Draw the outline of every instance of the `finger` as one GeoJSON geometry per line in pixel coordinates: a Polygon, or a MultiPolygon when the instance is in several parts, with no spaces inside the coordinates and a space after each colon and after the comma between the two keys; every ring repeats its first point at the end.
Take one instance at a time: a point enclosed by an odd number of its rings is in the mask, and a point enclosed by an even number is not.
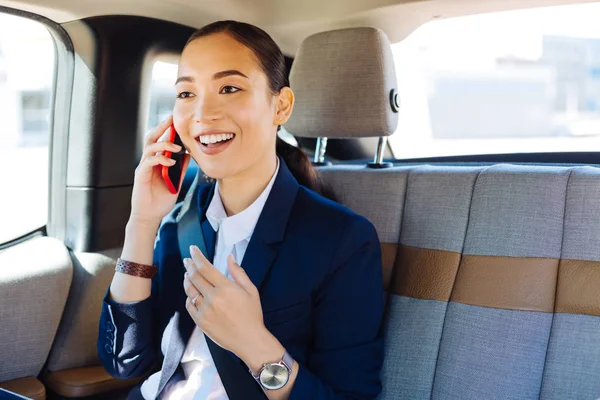
{"type": "Polygon", "coordinates": [[[195,314],[197,314],[199,311],[201,301],[199,297],[195,305],[192,303],[192,299],[188,297],[186,299],[186,303],[185,305],[187,310],[190,315],[195,314]]]}
{"type": "Polygon", "coordinates": [[[166,151],[177,152],[181,151],[181,146],[170,142],[159,142],[153,143],[145,147],[144,151],[142,156],[143,158],[152,156],[158,153],[163,153],[166,151]]]}
{"type": "Polygon", "coordinates": [[[156,155],[145,158],[140,165],[143,169],[149,169],[156,166],[161,165],[169,167],[174,165],[176,162],[175,160],[170,158],[163,155],[156,155]]]}
{"type": "Polygon", "coordinates": [[[184,264],[187,270],[188,278],[194,286],[202,295],[207,297],[211,295],[213,290],[214,290],[214,286],[201,275],[198,271],[192,260],[188,258],[184,259],[184,264]]]}
{"type": "Polygon", "coordinates": [[[187,296],[192,299],[196,297],[197,296],[202,296],[202,295],[199,290],[195,287],[191,281],[188,273],[186,272],[184,276],[183,284],[184,290],[187,296]]]}
{"type": "Polygon", "coordinates": [[[197,246],[191,246],[190,251],[192,258],[198,270],[203,277],[215,287],[224,285],[229,283],[229,280],[209,262],[199,249],[197,246]]]}
{"type": "Polygon", "coordinates": [[[233,254],[230,254],[227,259],[228,266],[229,272],[233,278],[235,283],[242,287],[246,292],[253,295],[257,293],[257,289],[256,287],[247,275],[243,268],[236,263],[233,254]]]}
{"type": "Polygon", "coordinates": [[[173,121],[172,115],[169,115],[169,117],[156,126],[156,128],[146,135],[144,142],[146,146],[152,143],[156,143],[159,139],[171,125],[173,121]]]}

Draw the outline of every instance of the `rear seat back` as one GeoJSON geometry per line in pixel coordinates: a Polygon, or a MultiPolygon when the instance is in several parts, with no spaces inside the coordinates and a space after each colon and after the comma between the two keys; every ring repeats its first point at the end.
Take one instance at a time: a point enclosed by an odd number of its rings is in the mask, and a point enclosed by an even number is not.
{"type": "Polygon", "coordinates": [[[133,386],[142,379],[118,380],[111,377],[100,364],[97,351],[98,329],[102,300],[113,277],[116,260],[122,249],[116,248],[97,253],[76,252],[72,254],[74,269],[73,283],[67,302],[63,318],[50,353],[47,365],[47,372],[42,379],[49,389],[60,396],[68,398],[77,398],[103,394],[108,399],[115,394],[109,392],[133,386]]]}
{"type": "Polygon", "coordinates": [[[464,247],[446,314],[440,345],[433,389],[433,398],[455,398],[468,399],[496,397],[530,399],[539,397],[554,307],[554,297],[561,247],[567,182],[570,172],[568,168],[530,167],[499,165],[484,169],[479,175],[473,193],[464,247]]]}
{"type": "MultiPolygon", "coordinates": [[[[406,178],[405,199],[390,196],[384,203],[393,205],[392,216],[402,214],[399,246],[389,290],[388,308],[385,324],[386,357],[382,373],[383,387],[382,399],[470,399],[493,398],[536,399],[600,398],[600,241],[600,169],[591,167],[570,168],[533,166],[495,165],[488,167],[426,166],[382,171],[362,170],[371,179],[358,178],[355,186],[344,181],[351,179],[348,168],[328,167],[323,174],[342,202],[371,219],[384,237],[393,229],[376,210],[383,199],[374,200],[365,185],[376,187],[371,181],[383,182],[374,173],[401,187],[406,178]]],[[[351,167],[355,178],[361,171],[351,167]]]]}
{"type": "Polygon", "coordinates": [[[384,391],[381,398],[444,399],[518,398],[531,399],[598,398],[600,394],[600,298],[600,265],[597,254],[592,254],[600,245],[600,226],[583,220],[593,213],[600,195],[600,168],[570,168],[497,165],[482,169],[473,180],[473,172],[461,171],[462,182],[450,179],[446,182],[466,194],[473,188],[473,194],[460,209],[470,209],[467,219],[462,211],[461,223],[449,228],[447,217],[461,213],[445,201],[456,196],[446,196],[432,184],[422,204],[432,212],[412,221],[425,225],[438,222],[437,232],[429,232],[427,237],[453,232],[457,241],[464,237],[464,248],[445,254],[436,249],[437,255],[426,249],[411,249],[418,254],[406,254],[404,243],[411,225],[414,174],[433,172],[415,169],[409,175],[402,231],[402,247],[397,260],[386,327],[386,359],[383,373],[384,391]],[[446,222],[435,214],[436,204],[445,207],[446,222]],[[449,297],[421,295],[442,288],[449,297]],[[412,293],[404,288],[422,287],[412,293]]]}
{"type": "Polygon", "coordinates": [[[400,235],[400,230],[403,213],[403,206],[408,175],[408,168],[392,168],[383,170],[367,169],[361,166],[336,166],[319,168],[322,179],[326,181],[336,195],[336,200],[368,219],[373,223],[378,233],[382,251],[384,288],[388,288],[396,258],[400,235]]]}
{"type": "Polygon", "coordinates": [[[423,166],[414,168],[409,172],[400,239],[400,247],[389,292],[387,317],[385,323],[386,339],[386,357],[382,375],[384,386],[382,398],[430,398],[434,378],[440,342],[448,303],[460,261],[460,255],[463,248],[468,222],[472,191],[480,168],[423,166]]]}
{"type": "MultiPolygon", "coordinates": [[[[384,276],[389,274],[389,265],[393,265],[389,286],[388,308],[384,324],[386,356],[382,373],[383,388],[382,399],[531,399],[600,398],[600,168],[519,165],[451,166],[420,165],[378,170],[357,166],[337,166],[320,168],[322,177],[332,188],[339,201],[370,219],[378,230],[383,249],[390,244],[398,249],[394,256],[384,255],[384,276]]],[[[358,137],[358,132],[347,135],[334,129],[339,114],[328,108],[328,137],[358,137]]],[[[301,104],[324,97],[319,91],[337,91],[332,85],[302,95],[301,104]]],[[[350,71],[358,75],[365,71],[354,71],[355,64],[337,63],[337,72],[342,75],[350,71]]],[[[353,97],[362,97],[368,86],[360,85],[353,97]]],[[[316,118],[308,129],[315,133],[322,118],[316,118]]],[[[380,116],[361,112],[361,118],[377,120],[380,116]]],[[[287,130],[302,137],[302,131],[293,125],[287,130]]],[[[321,53],[331,44],[324,40],[319,46],[321,53]]],[[[298,118],[308,121],[301,106],[298,118]]],[[[297,80],[291,85],[304,86],[303,80],[297,80]]],[[[355,35],[347,34],[347,40],[351,43],[355,35]]],[[[306,57],[306,52],[300,52],[297,57],[306,57]]]]}
{"type": "Polygon", "coordinates": [[[38,237],[23,242],[0,252],[0,382],[29,377],[37,377],[45,364],[61,319],[71,284],[73,268],[68,251],[60,241],[46,237],[38,237]]]}
{"type": "Polygon", "coordinates": [[[600,398],[600,168],[583,167],[571,170],[567,188],[561,257],[558,269],[558,273],[555,306],[542,385],[541,397],[545,399],[590,398],[600,398]]]}
{"type": "Polygon", "coordinates": [[[55,339],[49,358],[47,367],[49,372],[96,365],[101,365],[97,352],[98,326],[101,308],[101,302],[112,279],[116,262],[116,258],[120,255],[121,249],[113,249],[100,253],[84,253],[78,252],[71,254],[74,265],[73,285],[69,295],[63,318],[55,339]]]}

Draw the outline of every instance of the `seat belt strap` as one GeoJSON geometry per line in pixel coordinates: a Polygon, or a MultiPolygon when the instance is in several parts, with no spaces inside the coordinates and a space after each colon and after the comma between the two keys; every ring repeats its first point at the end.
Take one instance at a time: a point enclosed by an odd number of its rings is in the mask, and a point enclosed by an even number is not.
{"type": "MultiPolygon", "coordinates": [[[[222,383],[230,400],[265,400],[266,396],[244,365],[231,357],[227,351],[212,341],[209,337],[205,335],[206,341],[222,383]]],[[[198,212],[199,181],[201,172],[199,171],[189,189],[177,219],[177,229],[179,249],[183,261],[184,255],[189,255],[189,246],[196,245],[206,255],[208,254],[198,212]]]]}

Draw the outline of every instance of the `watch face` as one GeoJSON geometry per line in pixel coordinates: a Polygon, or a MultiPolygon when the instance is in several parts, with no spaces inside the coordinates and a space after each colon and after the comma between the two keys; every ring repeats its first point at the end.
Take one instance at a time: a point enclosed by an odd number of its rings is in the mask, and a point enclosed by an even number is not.
{"type": "Polygon", "coordinates": [[[268,364],[262,371],[260,375],[260,382],[266,389],[271,390],[276,390],[282,388],[287,382],[289,378],[288,370],[283,365],[277,364],[268,364]]]}

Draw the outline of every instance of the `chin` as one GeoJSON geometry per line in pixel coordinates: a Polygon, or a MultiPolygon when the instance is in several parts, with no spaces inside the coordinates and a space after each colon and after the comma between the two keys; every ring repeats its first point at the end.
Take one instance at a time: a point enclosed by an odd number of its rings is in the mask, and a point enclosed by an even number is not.
{"type": "Polygon", "coordinates": [[[210,178],[220,180],[228,177],[232,175],[230,168],[230,164],[227,160],[223,160],[223,162],[211,161],[201,158],[199,159],[195,159],[199,167],[205,175],[210,178]]]}

